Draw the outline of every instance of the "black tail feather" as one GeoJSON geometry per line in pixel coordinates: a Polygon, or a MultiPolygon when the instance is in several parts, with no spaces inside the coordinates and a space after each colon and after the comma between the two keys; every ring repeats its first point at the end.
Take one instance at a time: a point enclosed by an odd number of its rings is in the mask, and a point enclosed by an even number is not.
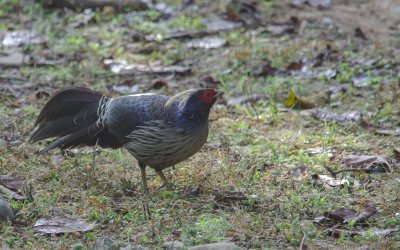
{"type": "Polygon", "coordinates": [[[114,136],[110,134],[106,126],[99,122],[98,108],[101,104],[100,102],[108,99],[101,94],[85,88],[79,87],[65,89],[57,92],[51,98],[44,106],[39,115],[35,124],[38,127],[29,140],[33,143],[45,139],[55,137],[60,137],[45,147],[41,152],[45,152],[58,147],[64,149],[85,145],[92,146],[97,144],[102,147],[107,147],[116,148],[121,146],[114,136]]]}

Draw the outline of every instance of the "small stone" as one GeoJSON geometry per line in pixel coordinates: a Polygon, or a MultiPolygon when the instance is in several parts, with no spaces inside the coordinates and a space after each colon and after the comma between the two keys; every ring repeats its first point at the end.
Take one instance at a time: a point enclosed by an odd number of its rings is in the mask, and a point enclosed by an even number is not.
{"type": "Polygon", "coordinates": [[[166,242],[163,244],[163,248],[167,250],[173,250],[182,249],[184,248],[184,244],[182,242],[178,241],[168,241],[170,242],[166,242]]]}
{"type": "Polygon", "coordinates": [[[94,244],[93,249],[94,250],[119,250],[119,248],[115,242],[115,241],[107,237],[103,237],[96,239],[96,240],[94,244]]]}
{"type": "Polygon", "coordinates": [[[14,214],[11,208],[6,200],[0,195],[0,222],[3,222],[8,220],[13,221],[15,220],[14,214]]]}
{"type": "Polygon", "coordinates": [[[233,243],[224,243],[220,242],[222,243],[215,243],[200,245],[194,246],[189,248],[189,250],[239,250],[243,249],[239,247],[233,243]]]}

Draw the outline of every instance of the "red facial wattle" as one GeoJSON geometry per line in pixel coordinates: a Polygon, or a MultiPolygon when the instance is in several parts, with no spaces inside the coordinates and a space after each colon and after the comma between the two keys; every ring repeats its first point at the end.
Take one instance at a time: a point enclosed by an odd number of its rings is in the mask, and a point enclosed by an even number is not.
{"type": "Polygon", "coordinates": [[[199,96],[199,99],[203,102],[210,105],[214,104],[214,103],[216,100],[215,96],[217,93],[217,91],[216,91],[212,89],[208,90],[204,90],[199,96]]]}

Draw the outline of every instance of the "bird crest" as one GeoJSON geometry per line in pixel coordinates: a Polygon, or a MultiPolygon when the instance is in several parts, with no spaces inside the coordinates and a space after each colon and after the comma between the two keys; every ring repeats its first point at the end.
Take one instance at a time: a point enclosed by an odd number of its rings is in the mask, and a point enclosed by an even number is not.
{"type": "Polygon", "coordinates": [[[167,108],[171,107],[174,102],[180,100],[178,106],[180,109],[184,108],[189,98],[200,89],[190,89],[179,93],[172,97],[165,103],[165,107],[167,108]]]}

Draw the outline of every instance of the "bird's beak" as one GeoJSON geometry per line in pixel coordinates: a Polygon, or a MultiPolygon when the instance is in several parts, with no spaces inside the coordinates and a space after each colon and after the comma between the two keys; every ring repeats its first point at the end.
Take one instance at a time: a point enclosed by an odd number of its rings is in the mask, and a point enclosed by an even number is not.
{"type": "Polygon", "coordinates": [[[225,91],[216,91],[218,92],[214,95],[214,99],[216,99],[222,96],[223,96],[224,92],[225,91]]]}

